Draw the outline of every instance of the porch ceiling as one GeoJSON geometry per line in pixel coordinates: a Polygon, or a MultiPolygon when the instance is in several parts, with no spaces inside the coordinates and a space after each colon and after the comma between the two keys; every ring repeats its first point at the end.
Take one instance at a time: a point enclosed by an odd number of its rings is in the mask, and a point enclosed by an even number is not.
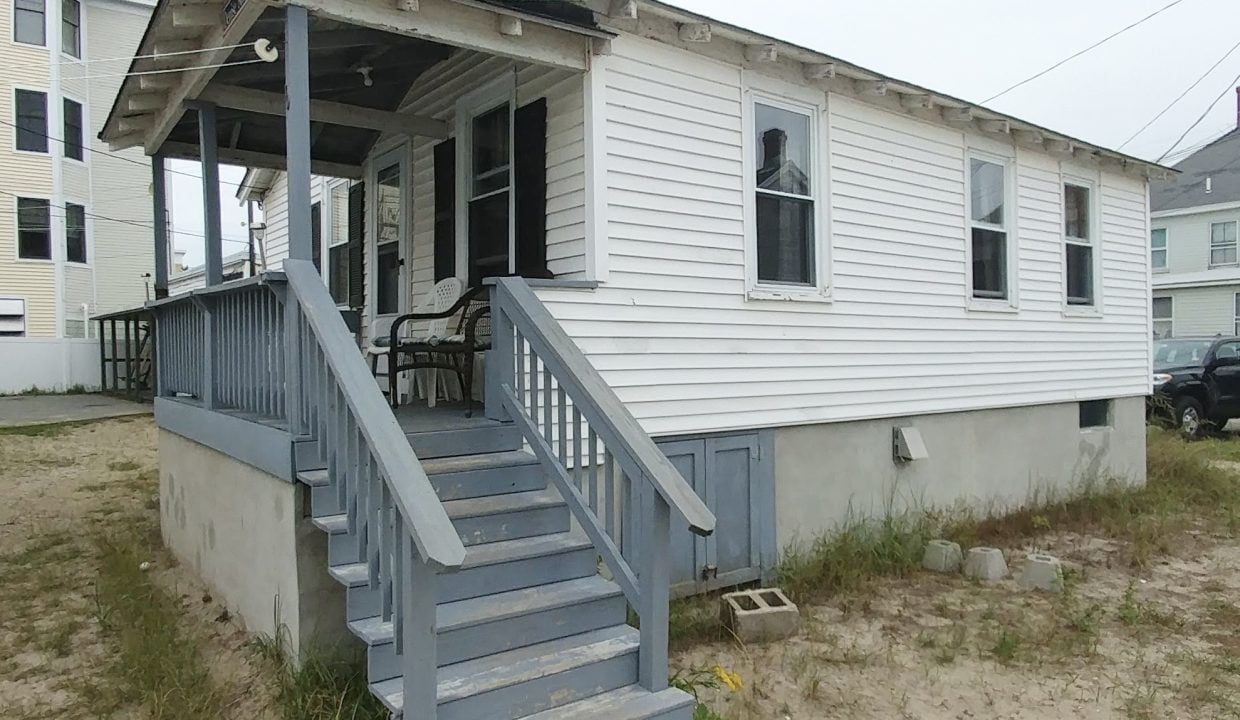
{"type": "MultiPolygon", "coordinates": [[[[395,111],[415,81],[428,69],[450,56],[453,48],[432,41],[352,26],[337,21],[311,16],[309,37],[311,101],[324,101],[383,112],[395,111]]],[[[274,62],[221,67],[198,97],[218,104],[218,143],[221,160],[256,166],[278,166],[285,153],[285,129],[283,113],[284,59],[274,62]]],[[[311,158],[328,174],[345,175],[348,168],[358,168],[382,132],[361,122],[354,126],[312,120],[311,129],[311,158]]],[[[198,139],[197,113],[187,111],[172,129],[162,148],[169,157],[197,157],[198,139]]],[[[249,44],[264,38],[277,47],[284,47],[284,19],[282,9],[268,8],[240,41],[249,44]]],[[[225,62],[240,62],[256,58],[252,46],[235,49],[225,62]]],[[[428,123],[426,134],[434,134],[428,123]]]]}

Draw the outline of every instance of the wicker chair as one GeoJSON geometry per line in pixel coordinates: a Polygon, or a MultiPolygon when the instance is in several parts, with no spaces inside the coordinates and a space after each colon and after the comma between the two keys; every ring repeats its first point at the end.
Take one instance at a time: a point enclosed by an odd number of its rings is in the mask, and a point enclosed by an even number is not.
{"type": "MultiPolygon", "coordinates": [[[[389,380],[394,388],[399,372],[420,369],[441,369],[454,372],[460,380],[463,399],[472,414],[472,392],[475,358],[476,354],[491,349],[491,319],[488,287],[476,287],[465,293],[446,312],[412,313],[400,316],[393,321],[390,332],[389,380]],[[456,318],[454,333],[444,337],[404,338],[401,328],[405,323],[456,318]]],[[[390,398],[393,409],[399,406],[398,393],[392,393],[390,398]]],[[[433,386],[428,387],[428,393],[437,391],[433,386]]]]}

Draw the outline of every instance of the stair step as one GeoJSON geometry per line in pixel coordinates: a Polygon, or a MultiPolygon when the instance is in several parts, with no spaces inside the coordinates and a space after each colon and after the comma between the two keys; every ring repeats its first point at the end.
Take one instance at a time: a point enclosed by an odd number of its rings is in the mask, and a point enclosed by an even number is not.
{"type": "Polygon", "coordinates": [[[327,469],[317,469],[313,470],[305,470],[297,472],[297,479],[304,484],[310,487],[325,487],[330,484],[330,480],[327,469]]]}
{"type": "Polygon", "coordinates": [[[502,452],[428,459],[422,463],[440,499],[446,501],[544,489],[547,485],[547,476],[536,457],[526,451],[515,450],[502,452]]]}
{"type": "Polygon", "coordinates": [[[465,472],[495,468],[503,468],[527,465],[537,465],[539,461],[533,454],[523,450],[508,451],[460,456],[451,456],[422,460],[424,471],[429,475],[465,472]]]}
{"type": "Polygon", "coordinates": [[[572,525],[566,503],[554,488],[448,501],[443,506],[465,545],[475,545],[567,531],[572,525]]]}
{"type": "MultiPolygon", "coordinates": [[[[466,558],[459,571],[439,577],[441,582],[449,580],[453,577],[469,570],[592,548],[589,538],[569,532],[565,532],[472,546],[467,549],[466,558]]],[[[366,563],[353,563],[329,568],[330,574],[347,587],[357,587],[369,583],[368,567],[366,563]]]]}
{"type": "MultiPolygon", "coordinates": [[[[599,576],[586,577],[441,604],[437,606],[438,658],[441,665],[447,665],[624,622],[627,606],[618,585],[599,576]]],[[[394,655],[393,624],[376,616],[348,622],[349,629],[369,645],[368,670],[372,683],[399,675],[399,666],[394,655]]]]}
{"type": "Polygon", "coordinates": [[[313,523],[322,530],[326,532],[330,535],[338,535],[347,533],[348,529],[346,513],[336,514],[313,518],[313,523]]]}
{"type": "Polygon", "coordinates": [[[499,423],[479,418],[479,424],[475,427],[437,430],[405,432],[410,444],[419,458],[423,460],[434,458],[503,452],[519,449],[523,443],[523,439],[518,429],[510,423],[499,423]]]}
{"type": "Polygon", "coordinates": [[[593,720],[599,718],[610,720],[691,720],[694,708],[693,696],[673,688],[654,693],[636,685],[632,685],[527,716],[521,720],[593,720]]]}
{"type": "MultiPolygon", "coordinates": [[[[635,673],[640,640],[638,631],[626,625],[617,625],[443,667],[439,670],[437,690],[440,720],[492,720],[500,707],[507,716],[523,715],[571,702],[606,689],[614,689],[631,683],[635,673]]],[[[403,678],[397,677],[372,685],[371,689],[393,713],[400,713],[403,708],[403,678]]]]}

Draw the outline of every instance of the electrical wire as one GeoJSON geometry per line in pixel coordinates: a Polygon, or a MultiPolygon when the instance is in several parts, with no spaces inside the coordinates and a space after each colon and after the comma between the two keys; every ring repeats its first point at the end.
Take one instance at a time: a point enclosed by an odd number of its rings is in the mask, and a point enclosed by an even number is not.
{"type": "Polygon", "coordinates": [[[1084,49],[1077,52],[1059,61],[1039,72],[1019,82],[984,100],[983,104],[988,103],[1024,85],[1045,75],[1070,61],[1087,53],[1126,32],[1138,26],[1184,1],[1182,0],[1172,0],[1174,1],[1135,22],[1117,31],[1084,49]]]}
{"type": "MultiPolygon", "coordinates": [[[[140,221],[117,218],[87,211],[83,211],[85,216],[105,221],[117,223],[154,231],[155,227],[154,223],[145,223],[140,221]]],[[[170,229],[170,233],[180,235],[205,239],[206,236],[200,233],[195,233],[170,229]]],[[[0,194],[22,199],[21,195],[6,190],[0,189],[0,194]]],[[[68,212],[66,206],[53,204],[49,200],[48,207],[68,212]]],[[[232,242],[248,243],[248,240],[229,238],[220,238],[232,242]]],[[[66,218],[68,215],[49,215],[49,217],[66,218]]]]}
{"type": "Polygon", "coordinates": [[[165,74],[187,72],[202,69],[212,69],[261,63],[273,62],[259,58],[255,59],[202,65],[196,65],[180,68],[176,68],[118,73],[111,73],[62,78],[66,80],[75,81],[122,77],[134,77],[165,74]]]}
{"type": "MultiPolygon", "coordinates": [[[[86,151],[99,155],[109,157],[150,169],[150,164],[123,156],[118,154],[89,147],[84,138],[81,148],[86,151]]],[[[22,127],[15,123],[0,118],[0,124],[11,127],[19,131],[34,134],[45,138],[51,141],[63,144],[68,144],[65,139],[52,136],[46,133],[22,127]]],[[[201,175],[165,168],[166,172],[195,178],[201,180],[201,175]]]]}
{"type": "MultiPolygon", "coordinates": [[[[75,59],[67,61],[62,60],[62,64],[89,66],[93,63],[124,62],[147,58],[160,59],[179,56],[205,53],[217,50],[230,50],[245,47],[252,47],[254,43],[249,42],[230,45],[218,46],[180,51],[156,53],[119,57],[91,59],[75,59]]],[[[46,68],[49,63],[35,63],[12,65],[8,65],[8,69],[31,68],[46,68]]]]}
{"type": "Polygon", "coordinates": [[[1206,78],[1240,47],[1240,41],[1238,41],[1204,73],[1199,77],[1156,115],[1115,149],[1122,149],[1164,115],[1190,92],[1203,82],[1206,78]]]}
{"type": "Polygon", "coordinates": [[[1164,158],[1168,156],[1185,138],[1194,129],[1207,117],[1209,113],[1240,81],[1240,74],[1238,74],[1211,103],[1206,108],[1193,124],[1189,126],[1169,148],[1160,156],[1156,162],[1162,162],[1164,158]]]}
{"type": "Polygon", "coordinates": [[[1219,140],[1222,135],[1237,128],[1233,123],[1213,129],[1209,134],[1210,139],[1180,149],[1168,154],[1164,159],[1164,162],[1173,160],[1177,160],[1184,156],[1210,145],[1219,140]]]}

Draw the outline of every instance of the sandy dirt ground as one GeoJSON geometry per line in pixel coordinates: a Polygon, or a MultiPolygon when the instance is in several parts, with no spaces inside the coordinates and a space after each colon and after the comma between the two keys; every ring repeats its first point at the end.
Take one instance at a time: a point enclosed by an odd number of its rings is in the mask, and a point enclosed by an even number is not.
{"type": "Polygon", "coordinates": [[[739,674],[745,686],[739,691],[702,687],[699,697],[723,718],[802,720],[822,718],[958,720],[968,718],[1040,719],[1061,718],[1240,718],[1240,582],[1240,543],[1191,532],[1183,545],[1140,572],[1121,565],[1122,548],[1113,541],[1066,533],[1046,535],[1035,546],[1007,550],[1008,565],[1018,577],[1028,551],[1051,552],[1065,561],[1067,584],[1062,594],[1024,590],[1012,579],[990,584],[925,572],[907,578],[879,580],[863,594],[804,609],[802,634],[785,642],[744,647],[729,642],[700,646],[673,656],[674,668],[700,672],[719,665],[739,674]]]}
{"type": "MultiPolygon", "coordinates": [[[[0,434],[0,717],[13,720],[99,718],[96,699],[118,680],[109,670],[114,650],[100,632],[95,594],[98,534],[113,531],[117,523],[145,522],[157,528],[156,434],[150,416],[112,420],[25,435],[0,434]]],[[[161,551],[151,552],[151,574],[183,604],[189,636],[201,639],[205,663],[225,699],[229,718],[269,718],[267,688],[244,633],[191,575],[179,568],[161,551]]],[[[149,714],[139,706],[114,712],[116,718],[143,718],[149,714]]]]}

